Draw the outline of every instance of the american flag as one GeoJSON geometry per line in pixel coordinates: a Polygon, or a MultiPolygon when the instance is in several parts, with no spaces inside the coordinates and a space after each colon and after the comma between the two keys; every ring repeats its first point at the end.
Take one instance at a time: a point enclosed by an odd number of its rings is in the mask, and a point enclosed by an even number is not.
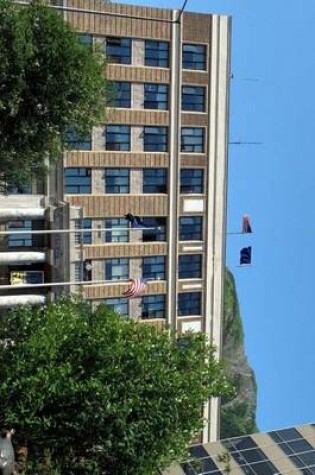
{"type": "Polygon", "coordinates": [[[242,233],[252,233],[252,229],[250,221],[250,216],[246,215],[245,214],[242,218],[242,233]]]}
{"type": "Polygon", "coordinates": [[[131,279],[129,280],[130,284],[130,288],[122,294],[124,297],[129,298],[134,298],[139,296],[144,292],[145,292],[147,285],[147,280],[142,278],[134,278],[136,279],[131,279]]]}

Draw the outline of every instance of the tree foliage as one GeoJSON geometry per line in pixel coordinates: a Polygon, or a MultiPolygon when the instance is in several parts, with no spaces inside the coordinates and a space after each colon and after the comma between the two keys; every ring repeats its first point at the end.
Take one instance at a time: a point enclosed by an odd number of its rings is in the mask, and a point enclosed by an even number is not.
{"type": "Polygon", "coordinates": [[[131,475],[150,475],[186,455],[187,446],[195,433],[201,429],[203,423],[201,409],[203,403],[209,396],[225,394],[228,390],[228,385],[221,367],[215,358],[213,347],[209,346],[203,334],[189,334],[179,337],[167,330],[156,330],[153,326],[122,319],[102,304],[94,310],[87,303],[66,300],[40,307],[22,307],[7,314],[0,324],[0,401],[0,426],[14,428],[20,441],[26,440],[29,450],[29,463],[32,467],[32,475],[47,473],[131,475]],[[47,456],[52,470],[45,472],[42,467],[47,456]]]}
{"type": "Polygon", "coordinates": [[[99,122],[104,112],[104,106],[107,84],[104,74],[104,55],[80,43],[77,34],[62,18],[57,12],[37,2],[32,3],[26,7],[16,6],[9,0],[0,0],[0,173],[3,180],[16,183],[24,183],[32,176],[39,176],[43,173],[47,159],[54,160],[60,158],[66,135],[69,130],[82,136],[90,131],[93,125],[99,122]]]}

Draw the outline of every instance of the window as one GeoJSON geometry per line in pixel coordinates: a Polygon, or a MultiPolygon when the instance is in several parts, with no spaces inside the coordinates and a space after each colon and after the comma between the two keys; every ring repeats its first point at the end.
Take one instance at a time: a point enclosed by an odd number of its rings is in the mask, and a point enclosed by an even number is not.
{"type": "Polygon", "coordinates": [[[233,458],[243,469],[244,473],[252,475],[279,475],[279,472],[273,464],[268,459],[262,450],[258,448],[258,447],[251,437],[247,436],[245,437],[241,437],[224,441],[223,443],[233,458]]]}
{"type": "Polygon", "coordinates": [[[17,221],[9,221],[7,224],[7,229],[17,231],[25,231],[25,234],[23,233],[8,235],[8,247],[32,247],[33,243],[32,234],[27,234],[27,232],[32,230],[32,220],[19,220],[17,221]]]}
{"type": "Polygon", "coordinates": [[[87,281],[91,281],[92,279],[92,267],[91,260],[86,260],[83,262],[75,262],[75,281],[78,282],[87,281]]]}
{"type": "Polygon", "coordinates": [[[65,140],[65,144],[68,149],[73,150],[91,150],[92,148],[92,139],[90,134],[83,136],[78,135],[78,134],[71,130],[66,133],[65,140]]]}
{"type": "Polygon", "coordinates": [[[201,315],[201,292],[190,292],[186,293],[182,293],[178,294],[178,316],[201,315]]]}
{"type": "Polygon", "coordinates": [[[167,193],[166,180],[166,169],[162,168],[149,168],[143,170],[143,193],[167,193]]]}
{"type": "Polygon", "coordinates": [[[130,126],[122,125],[108,125],[106,128],[106,150],[121,151],[130,151],[130,126]]]}
{"type": "Polygon", "coordinates": [[[182,127],[181,134],[181,152],[188,153],[204,153],[204,128],[196,127],[182,127]]]}
{"type": "Polygon", "coordinates": [[[288,455],[290,459],[301,471],[305,475],[315,475],[315,449],[311,445],[294,427],[290,429],[287,429],[271,432],[269,434],[283,452],[288,455]]]}
{"type": "Polygon", "coordinates": [[[66,194],[87,194],[91,193],[91,169],[89,168],[78,167],[78,168],[69,167],[64,169],[64,190],[66,194]]]}
{"type": "Polygon", "coordinates": [[[201,169],[181,169],[180,176],[180,193],[195,193],[202,194],[204,191],[204,171],[201,169]]]}
{"type": "Polygon", "coordinates": [[[113,97],[109,105],[110,107],[123,108],[130,108],[131,106],[131,83],[129,82],[121,82],[115,81],[117,82],[113,82],[113,97]]]}
{"type": "Polygon", "coordinates": [[[78,38],[79,43],[83,45],[91,48],[93,43],[93,39],[92,35],[88,34],[78,34],[77,38],[78,38]]]}
{"type": "Polygon", "coordinates": [[[202,217],[198,216],[186,216],[180,218],[180,241],[202,241],[202,217]]]}
{"type": "Polygon", "coordinates": [[[169,67],[169,42],[160,41],[146,40],[145,43],[145,66],[169,67]]]}
{"type": "Polygon", "coordinates": [[[129,226],[126,223],[126,219],[124,218],[113,218],[109,219],[105,219],[105,228],[114,228],[114,230],[112,231],[106,231],[105,234],[105,242],[128,242],[129,240],[129,232],[126,228],[129,226]],[[124,228],[120,230],[119,228],[124,228]]]}
{"type": "Polygon", "coordinates": [[[184,255],[179,255],[179,279],[200,278],[202,277],[202,255],[195,255],[188,254],[184,255]]]}
{"type": "Polygon", "coordinates": [[[128,302],[126,298],[108,298],[103,301],[105,305],[115,312],[121,316],[128,316],[129,312],[128,311],[128,302]]]}
{"type": "Polygon", "coordinates": [[[205,112],[205,88],[197,86],[182,86],[182,111],[192,111],[205,112]]]}
{"type": "Polygon", "coordinates": [[[142,312],[141,316],[143,319],[158,318],[165,318],[165,295],[149,295],[142,297],[142,312]]]}
{"type": "Polygon", "coordinates": [[[144,257],[143,260],[143,277],[147,279],[150,278],[148,279],[161,280],[159,279],[165,280],[165,256],[153,256],[151,257],[144,257]]]}
{"type": "Polygon", "coordinates": [[[183,44],[183,54],[182,61],[183,69],[200,70],[206,70],[206,45],[187,44],[183,44]]]}
{"type": "Polygon", "coordinates": [[[107,37],[106,42],[106,55],[110,62],[113,63],[127,64],[131,64],[131,39],[129,38],[107,37]]]}
{"type": "MultiPolygon", "coordinates": [[[[75,244],[81,244],[81,240],[82,240],[82,244],[91,244],[92,242],[92,233],[90,232],[84,232],[82,233],[75,233],[75,244]]],[[[74,225],[75,223],[75,229],[91,229],[92,227],[92,223],[91,219],[87,218],[82,219],[84,220],[78,219],[76,219],[74,225]]]]}
{"type": "Polygon", "coordinates": [[[220,475],[223,473],[218,468],[209,454],[202,445],[197,445],[190,447],[189,451],[192,460],[181,464],[182,469],[186,475],[196,475],[201,474],[216,475],[220,475]]]}
{"type": "Polygon", "coordinates": [[[127,280],[129,277],[129,260],[126,258],[116,258],[114,259],[107,259],[105,262],[105,279],[108,280],[127,280]]]}
{"type": "Polygon", "coordinates": [[[129,193],[129,186],[130,178],[129,180],[130,174],[129,169],[121,168],[109,168],[105,170],[105,193],[120,194],[129,193]]]}
{"type": "Polygon", "coordinates": [[[160,84],[144,84],[144,109],[153,109],[168,110],[168,85],[160,84]]]}
{"type": "Polygon", "coordinates": [[[150,228],[152,229],[144,229],[143,232],[143,242],[160,241],[166,241],[166,218],[162,217],[145,217],[147,218],[143,218],[143,220],[145,224],[145,226],[150,228]]]}
{"type": "Polygon", "coordinates": [[[144,151],[149,151],[166,152],[168,149],[168,127],[160,127],[148,126],[144,128],[144,151]]]}

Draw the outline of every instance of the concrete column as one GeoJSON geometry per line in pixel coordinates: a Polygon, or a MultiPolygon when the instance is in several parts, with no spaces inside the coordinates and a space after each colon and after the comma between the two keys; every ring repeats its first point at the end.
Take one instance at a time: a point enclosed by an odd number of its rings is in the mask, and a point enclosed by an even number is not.
{"type": "Polygon", "coordinates": [[[104,194],[105,192],[105,181],[104,176],[105,170],[102,168],[93,168],[92,171],[92,187],[91,194],[104,194]]]}
{"type": "Polygon", "coordinates": [[[1,252],[0,255],[0,265],[15,264],[34,262],[45,262],[46,260],[46,254],[43,252],[1,252]]]}
{"type": "Polygon", "coordinates": [[[135,83],[132,86],[132,90],[131,105],[132,109],[143,109],[144,107],[144,85],[135,83]]]}
{"type": "Polygon", "coordinates": [[[132,44],[132,65],[135,66],[143,66],[144,64],[145,50],[145,44],[144,40],[139,40],[133,39],[132,44]]]}
{"type": "Polygon", "coordinates": [[[100,151],[105,150],[105,126],[99,126],[93,128],[92,139],[92,147],[93,151],[100,151]]]}
{"type": "Polygon", "coordinates": [[[132,126],[131,129],[131,150],[134,152],[142,152],[144,148],[143,131],[143,127],[132,126]]]}

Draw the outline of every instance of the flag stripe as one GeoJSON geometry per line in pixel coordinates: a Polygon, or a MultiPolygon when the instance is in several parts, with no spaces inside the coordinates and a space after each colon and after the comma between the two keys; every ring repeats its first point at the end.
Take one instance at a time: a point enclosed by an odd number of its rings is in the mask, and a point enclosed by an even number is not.
{"type": "Polygon", "coordinates": [[[145,280],[140,278],[136,278],[138,279],[130,279],[130,288],[126,291],[123,294],[124,297],[129,298],[133,298],[138,296],[143,293],[146,289],[147,284],[145,280]]]}

